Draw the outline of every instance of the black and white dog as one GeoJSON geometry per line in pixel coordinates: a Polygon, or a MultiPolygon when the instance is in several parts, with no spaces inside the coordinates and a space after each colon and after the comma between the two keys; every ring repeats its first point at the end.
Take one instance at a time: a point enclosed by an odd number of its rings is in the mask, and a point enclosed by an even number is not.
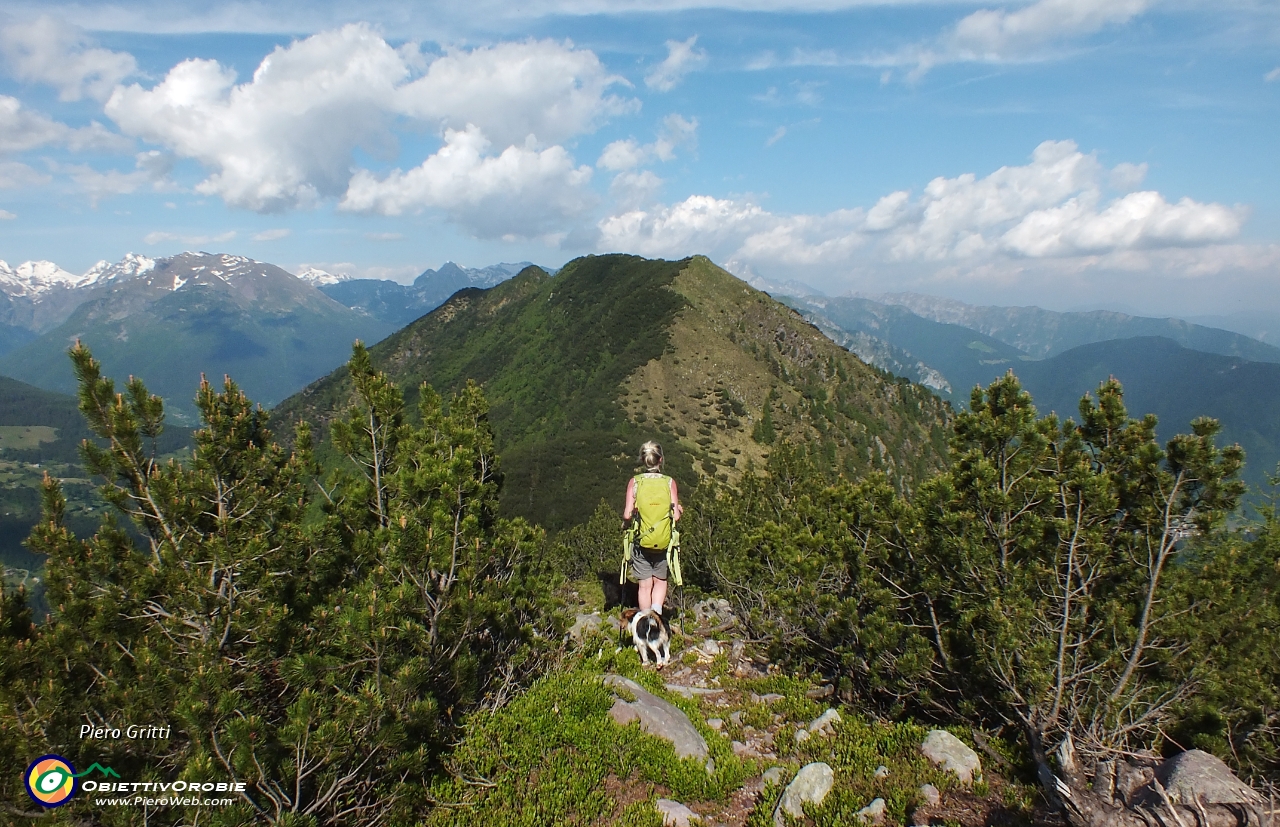
{"type": "Polygon", "coordinates": [[[629,609],[622,613],[622,619],[631,633],[636,650],[644,664],[648,665],[652,656],[657,668],[662,669],[670,661],[670,631],[664,616],[651,610],[641,611],[629,609]]]}

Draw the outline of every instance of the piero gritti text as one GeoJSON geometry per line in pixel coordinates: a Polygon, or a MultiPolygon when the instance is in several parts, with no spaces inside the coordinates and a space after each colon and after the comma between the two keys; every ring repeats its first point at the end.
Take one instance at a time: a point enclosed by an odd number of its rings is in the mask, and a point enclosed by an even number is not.
{"type": "Polygon", "coordinates": [[[171,737],[171,727],[155,725],[129,725],[122,728],[110,726],[97,726],[86,724],[79,728],[79,739],[84,740],[167,740],[171,737]]]}

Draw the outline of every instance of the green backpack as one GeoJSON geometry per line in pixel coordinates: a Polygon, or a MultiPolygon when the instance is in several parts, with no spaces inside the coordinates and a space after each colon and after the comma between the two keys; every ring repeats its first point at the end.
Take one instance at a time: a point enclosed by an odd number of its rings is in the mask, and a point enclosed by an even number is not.
{"type": "Polygon", "coordinates": [[[673,505],[670,492],[671,478],[662,474],[654,475],[643,474],[635,476],[635,506],[639,519],[637,542],[643,548],[651,550],[667,550],[671,544],[673,525],[673,505]]]}

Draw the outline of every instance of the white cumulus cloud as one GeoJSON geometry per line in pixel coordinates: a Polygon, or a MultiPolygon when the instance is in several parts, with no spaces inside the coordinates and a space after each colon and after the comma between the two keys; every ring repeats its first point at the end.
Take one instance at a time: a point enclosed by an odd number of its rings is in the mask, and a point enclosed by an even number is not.
{"type": "MultiPolygon", "coordinates": [[[[245,82],[214,60],[188,60],[176,66],[154,87],[119,86],[105,105],[106,112],[126,134],[164,147],[177,157],[196,159],[209,173],[195,190],[222,198],[228,204],[266,213],[308,207],[336,198],[344,210],[390,215],[438,208],[476,236],[545,237],[557,223],[591,206],[590,168],[578,167],[561,142],[592,130],[608,118],[637,110],[639,101],[613,93],[627,81],[608,72],[597,56],[566,41],[531,40],[429,54],[412,44],[395,49],[368,25],[352,24],[276,48],[245,82]],[[357,167],[357,148],[387,162],[399,155],[394,130],[409,120],[411,129],[439,129],[444,145],[408,171],[375,172],[357,167]]],[[[663,157],[691,138],[692,121],[671,122],[651,151],[663,157]]]]}
{"type": "Polygon", "coordinates": [[[11,72],[18,80],[48,84],[58,89],[60,100],[73,101],[86,97],[104,100],[119,82],[137,71],[136,61],[131,54],[93,47],[80,29],[46,15],[31,21],[10,24],[0,30],[0,49],[11,72]]]}
{"type": "Polygon", "coordinates": [[[467,50],[453,49],[430,62],[423,76],[397,89],[395,102],[399,111],[444,128],[459,130],[475,124],[498,147],[522,144],[532,134],[543,144],[556,143],[594,129],[604,119],[638,110],[639,101],[614,94],[609,90],[627,82],[619,76],[610,74],[594,53],[565,42],[529,40],[467,50]]]}
{"type": "Polygon", "coordinates": [[[587,186],[591,177],[591,167],[576,167],[568,151],[559,145],[540,150],[532,146],[510,146],[497,155],[490,154],[490,143],[477,126],[469,125],[465,130],[447,130],[444,147],[410,171],[395,170],[382,179],[363,169],[354,174],[339,207],[347,211],[393,215],[437,208],[481,237],[539,237],[556,233],[563,223],[591,206],[595,198],[587,186]]]}
{"type": "Polygon", "coordinates": [[[106,104],[106,112],[126,133],[166,147],[179,156],[195,159],[214,172],[196,187],[199,192],[219,196],[232,205],[266,212],[311,205],[324,197],[339,196],[346,188],[355,147],[363,147],[376,153],[387,148],[386,111],[391,108],[396,84],[409,73],[401,56],[366,25],[351,25],[278,48],[263,60],[250,81],[236,85],[234,72],[210,60],[189,59],[173,68],[161,83],[149,90],[136,84],[117,88],[106,104]]]}
{"type": "Polygon", "coordinates": [[[696,147],[698,122],[696,118],[687,118],[674,113],[666,117],[655,141],[649,144],[641,145],[631,138],[615,141],[606,146],[596,164],[600,168],[612,171],[628,170],[657,160],[666,162],[674,159],[676,150],[682,147],[691,148],[696,147]]]}
{"type": "Polygon", "coordinates": [[[669,257],[705,252],[752,267],[850,267],[856,264],[983,267],[993,262],[1106,255],[1117,256],[1216,244],[1238,237],[1245,217],[1244,209],[1183,198],[1172,204],[1155,191],[1126,192],[1111,182],[1133,183],[1146,168],[1126,163],[1109,170],[1070,141],[1046,141],[1036,148],[1029,164],[1003,167],[981,178],[973,173],[931,180],[917,197],[904,190],[885,195],[868,209],[857,207],[816,215],[774,214],[751,199],[695,195],[673,205],[626,209],[599,222],[600,248],[669,257]]]}
{"type": "Polygon", "coordinates": [[[669,92],[682,81],[685,75],[699,68],[708,62],[707,52],[694,48],[698,37],[695,35],[684,41],[670,40],[666,41],[668,56],[645,76],[645,82],[647,86],[661,92],[669,92]]]}
{"type": "Polygon", "coordinates": [[[16,214],[4,209],[0,209],[0,220],[13,220],[17,218],[16,214]]]}

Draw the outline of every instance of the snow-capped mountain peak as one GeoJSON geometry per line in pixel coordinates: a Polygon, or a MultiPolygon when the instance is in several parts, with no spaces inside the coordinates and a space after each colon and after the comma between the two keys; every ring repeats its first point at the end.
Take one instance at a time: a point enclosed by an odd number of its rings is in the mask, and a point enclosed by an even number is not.
{"type": "Polygon", "coordinates": [[[296,274],[298,278],[316,287],[338,283],[350,280],[351,276],[344,274],[335,274],[313,267],[308,267],[296,274]]]}
{"type": "Polygon", "coordinates": [[[76,275],[62,269],[51,261],[28,261],[12,268],[5,261],[0,261],[0,290],[10,296],[21,296],[34,297],[57,288],[71,288],[79,286],[84,283],[84,277],[76,275]]]}
{"type": "Polygon", "coordinates": [[[76,286],[117,281],[131,278],[142,275],[154,269],[157,261],[148,257],[133,253],[128,253],[119,262],[112,264],[104,260],[100,261],[92,267],[83,275],[81,285],[76,286]]]}

